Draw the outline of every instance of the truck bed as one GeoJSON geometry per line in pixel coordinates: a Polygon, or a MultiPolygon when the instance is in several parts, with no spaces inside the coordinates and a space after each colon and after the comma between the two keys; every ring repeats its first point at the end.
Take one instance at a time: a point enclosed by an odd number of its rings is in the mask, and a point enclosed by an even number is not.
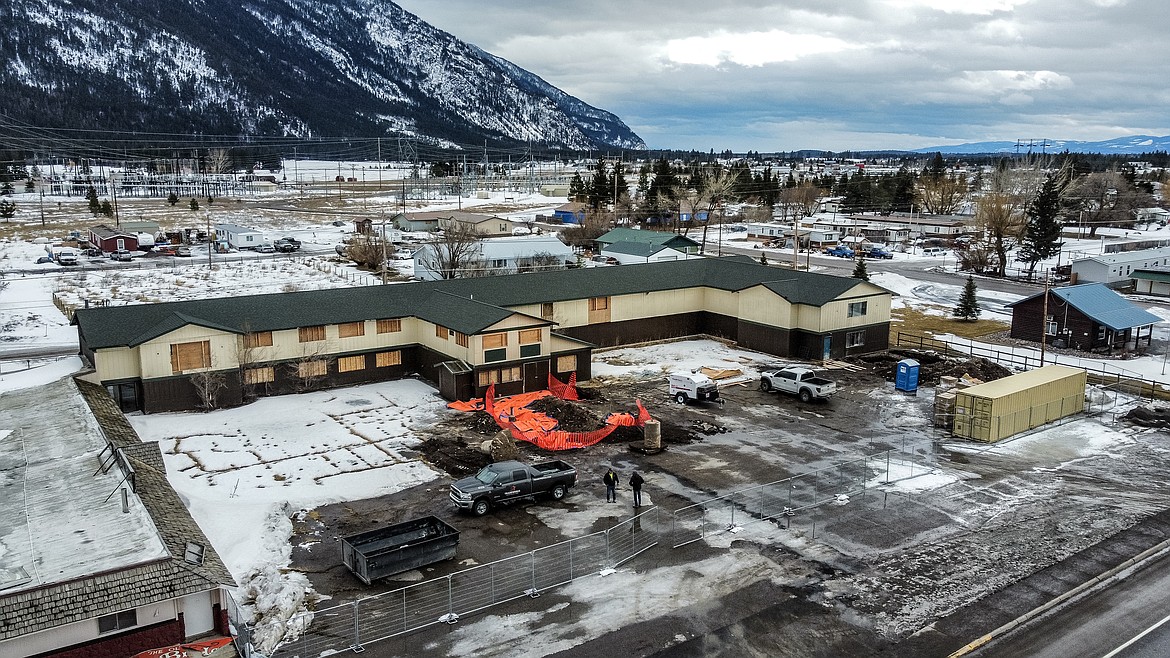
{"type": "Polygon", "coordinates": [[[436,517],[429,516],[342,538],[342,555],[344,564],[364,583],[370,584],[375,580],[413,569],[454,556],[459,536],[458,530],[436,517]]]}

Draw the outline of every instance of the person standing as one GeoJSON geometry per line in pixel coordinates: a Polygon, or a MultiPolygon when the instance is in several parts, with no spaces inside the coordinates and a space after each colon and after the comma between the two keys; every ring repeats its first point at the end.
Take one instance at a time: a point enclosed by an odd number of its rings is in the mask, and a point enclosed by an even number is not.
{"type": "Polygon", "coordinates": [[[643,477],[636,470],[630,478],[630,483],[633,493],[633,508],[641,508],[641,488],[644,481],[643,477]]]}
{"type": "Polygon", "coordinates": [[[607,502],[616,502],[616,487],[618,482],[618,478],[611,466],[603,478],[603,482],[606,487],[607,502]]]}

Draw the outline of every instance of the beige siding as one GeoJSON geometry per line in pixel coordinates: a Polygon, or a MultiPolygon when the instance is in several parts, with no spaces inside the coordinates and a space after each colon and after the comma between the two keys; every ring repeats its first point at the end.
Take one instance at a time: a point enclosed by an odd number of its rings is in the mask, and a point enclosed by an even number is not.
{"type": "MultiPolygon", "coordinates": [[[[484,359],[483,335],[470,336],[470,355],[464,360],[473,365],[482,365],[487,363],[484,359]]],[[[507,330],[506,360],[511,361],[529,357],[522,357],[520,353],[521,344],[520,344],[519,330],[507,330]]],[[[551,345],[550,331],[548,327],[541,327],[541,356],[546,356],[550,353],[551,345]]],[[[502,323],[498,323],[483,333],[497,333],[502,323]]],[[[498,363],[498,360],[491,363],[498,363]]],[[[528,319],[529,324],[532,319],[528,319]]],[[[532,329],[536,327],[526,327],[532,329]]]]}
{"type": "Polygon", "coordinates": [[[746,321],[786,328],[791,326],[793,318],[793,306],[786,300],[763,286],[758,286],[739,292],[739,307],[737,312],[730,314],[746,321]]]}
{"type": "Polygon", "coordinates": [[[709,312],[715,313],[731,317],[737,317],[740,312],[740,294],[736,292],[710,288],[702,288],[702,304],[701,308],[709,312]]]}
{"type": "Polygon", "coordinates": [[[890,318],[890,297],[886,295],[863,296],[845,297],[828,303],[823,306],[820,313],[821,330],[826,332],[869,325],[881,322],[888,322],[890,318]],[[848,317],[849,304],[863,301],[867,303],[866,314],[860,316],[848,317]]]}
{"type": "Polygon", "coordinates": [[[193,325],[188,325],[142,344],[138,349],[141,362],[141,376],[145,379],[172,376],[171,355],[171,345],[205,340],[210,342],[212,370],[224,370],[238,367],[238,348],[240,337],[235,334],[193,325]]]}
{"type": "MultiPolygon", "coordinates": [[[[138,348],[128,348],[122,347],[98,350],[94,354],[94,362],[95,371],[100,374],[101,378],[107,381],[142,377],[142,373],[138,348]]],[[[168,355],[168,371],[169,369],[169,353],[168,355]]]]}

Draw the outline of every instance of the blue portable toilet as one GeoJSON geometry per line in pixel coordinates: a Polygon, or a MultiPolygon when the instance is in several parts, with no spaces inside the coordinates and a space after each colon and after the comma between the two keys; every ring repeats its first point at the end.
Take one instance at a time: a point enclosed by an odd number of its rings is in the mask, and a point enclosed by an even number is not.
{"type": "Polygon", "coordinates": [[[896,390],[912,393],[916,393],[918,386],[919,372],[920,364],[915,360],[907,358],[903,359],[898,362],[895,376],[895,386],[896,390]]]}

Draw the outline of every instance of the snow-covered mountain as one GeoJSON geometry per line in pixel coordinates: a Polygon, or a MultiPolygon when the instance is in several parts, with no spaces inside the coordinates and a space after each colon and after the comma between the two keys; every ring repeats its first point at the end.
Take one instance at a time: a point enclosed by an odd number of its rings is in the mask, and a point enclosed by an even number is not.
{"type": "Polygon", "coordinates": [[[552,148],[645,148],[644,142],[617,117],[566,94],[535,75],[432,26],[386,0],[23,0],[0,5],[0,114],[34,126],[177,134],[239,134],[329,137],[411,136],[444,146],[529,143],[552,148]]]}
{"type": "Polygon", "coordinates": [[[915,149],[919,153],[970,154],[1001,153],[1059,153],[1065,151],[1080,153],[1119,154],[1138,154],[1159,151],[1170,151],[1170,136],[1160,136],[1135,135],[1094,142],[1067,140],[1049,140],[1039,139],[1016,142],[999,141],[970,143],[915,149]]]}

